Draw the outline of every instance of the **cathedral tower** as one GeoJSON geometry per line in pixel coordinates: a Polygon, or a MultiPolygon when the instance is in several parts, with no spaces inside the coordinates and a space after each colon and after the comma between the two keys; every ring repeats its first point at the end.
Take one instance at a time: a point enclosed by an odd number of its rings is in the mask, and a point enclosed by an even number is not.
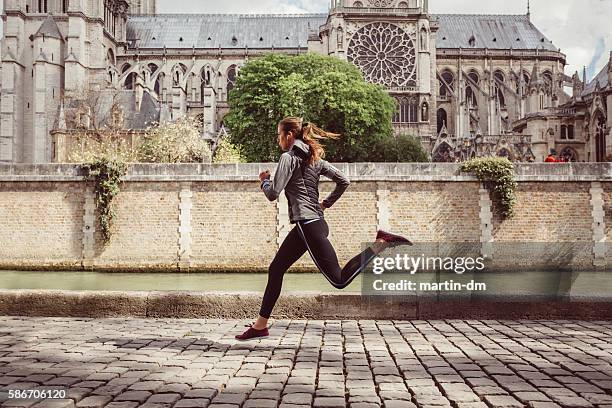
{"type": "Polygon", "coordinates": [[[23,63],[28,47],[26,35],[26,11],[27,7],[26,0],[5,0],[4,7],[5,20],[4,25],[4,35],[2,41],[2,73],[0,113],[0,162],[11,162],[22,156],[22,146],[19,142],[23,133],[24,107],[24,97],[23,90],[27,70],[23,63]]]}
{"type": "Polygon", "coordinates": [[[429,20],[427,0],[331,0],[329,20],[321,29],[320,36],[323,42],[323,53],[347,60],[359,67],[367,81],[383,85],[398,102],[398,110],[393,120],[396,131],[410,130],[413,134],[425,137],[431,137],[435,131],[435,122],[432,118],[436,103],[434,93],[436,56],[435,51],[435,33],[437,26],[429,20]]]}
{"type": "Polygon", "coordinates": [[[115,55],[117,45],[125,41],[126,22],[129,4],[124,0],[5,0],[2,55],[2,74],[0,112],[0,162],[48,163],[53,160],[50,133],[54,128],[60,106],[64,95],[78,94],[106,86],[108,63],[108,55],[115,55]]]}

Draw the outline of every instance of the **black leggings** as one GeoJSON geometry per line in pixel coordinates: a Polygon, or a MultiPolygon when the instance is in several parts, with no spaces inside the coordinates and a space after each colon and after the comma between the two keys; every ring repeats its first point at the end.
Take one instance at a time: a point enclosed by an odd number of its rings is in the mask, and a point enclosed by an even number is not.
{"type": "Polygon", "coordinates": [[[269,267],[268,274],[268,280],[260,311],[260,317],[269,318],[273,308],[280,294],[284,275],[287,270],[307,251],[318,268],[333,286],[339,289],[343,289],[351,283],[354,279],[370,262],[376,255],[373,250],[369,247],[349,261],[344,268],[340,267],[334,248],[328,239],[329,228],[324,218],[310,223],[298,222],[286,237],[269,267]]]}

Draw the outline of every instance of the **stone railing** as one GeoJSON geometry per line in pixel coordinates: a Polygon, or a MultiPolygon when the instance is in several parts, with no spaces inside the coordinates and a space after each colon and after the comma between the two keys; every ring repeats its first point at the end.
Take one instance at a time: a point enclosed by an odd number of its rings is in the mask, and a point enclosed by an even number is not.
{"type": "Polygon", "coordinates": [[[365,14],[370,15],[374,14],[383,15],[402,15],[421,14],[421,8],[397,8],[375,7],[361,7],[339,6],[334,9],[334,11],[346,13],[359,14],[365,14]]]}
{"type": "MultiPolygon", "coordinates": [[[[181,164],[158,164],[138,163],[129,165],[124,181],[256,181],[259,173],[266,169],[274,170],[276,163],[201,164],[197,163],[181,164]]],[[[354,181],[476,181],[475,177],[460,171],[461,164],[451,163],[335,163],[334,165],[345,173],[354,181]]],[[[561,164],[537,163],[515,163],[518,181],[612,181],[612,163],[565,163],[561,164]]],[[[62,164],[0,164],[0,181],[84,181],[84,174],[79,165],[66,163],[62,164]]],[[[504,135],[498,137],[509,137],[513,135],[504,135]]]]}

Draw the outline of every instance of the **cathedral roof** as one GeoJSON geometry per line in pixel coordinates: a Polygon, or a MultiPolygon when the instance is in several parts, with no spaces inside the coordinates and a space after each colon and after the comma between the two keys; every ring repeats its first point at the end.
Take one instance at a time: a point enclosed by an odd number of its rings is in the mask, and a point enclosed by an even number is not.
{"type": "Polygon", "coordinates": [[[519,50],[524,49],[543,49],[553,51],[559,50],[531,23],[528,15],[486,15],[464,14],[440,14],[432,16],[438,18],[439,26],[437,37],[437,48],[464,48],[515,49],[519,50]],[[473,47],[470,40],[472,39],[473,47]]]}
{"type": "MultiPolygon", "coordinates": [[[[318,32],[318,28],[326,23],[328,14],[160,14],[152,16],[130,16],[127,25],[127,38],[131,47],[146,48],[219,48],[273,48],[306,48],[309,32],[318,32]]],[[[541,49],[557,51],[556,47],[534,26],[526,15],[435,14],[430,17],[439,21],[437,48],[460,48],[469,49],[473,43],[473,48],[506,49],[541,49]]]]}
{"type": "Polygon", "coordinates": [[[608,70],[611,62],[609,61],[595,77],[585,88],[581,95],[581,96],[585,96],[594,93],[598,86],[600,89],[604,89],[608,86],[609,82],[608,70]]]}
{"type": "MultiPolygon", "coordinates": [[[[133,130],[144,130],[151,126],[156,122],[159,122],[160,114],[160,109],[159,105],[148,92],[144,92],[142,98],[140,105],[140,109],[137,109],[136,98],[136,91],[132,90],[122,90],[118,91],[107,89],[99,92],[94,108],[96,112],[95,119],[96,120],[95,127],[100,128],[106,126],[112,120],[113,106],[120,106],[123,114],[123,128],[133,130]]],[[[78,100],[70,100],[63,109],[64,121],[72,119],[83,103],[78,100]]]]}
{"type": "Polygon", "coordinates": [[[153,16],[135,16],[129,18],[127,28],[127,38],[131,47],[148,48],[193,48],[230,48],[242,49],[246,47],[251,48],[290,48],[307,47],[308,35],[310,30],[318,31],[320,25],[326,24],[327,14],[310,14],[282,15],[266,14],[262,15],[252,14],[160,14],[153,16]]]}
{"type": "Polygon", "coordinates": [[[34,36],[36,37],[41,36],[56,38],[62,40],[63,38],[59,29],[55,21],[50,14],[44,21],[34,36]]]}

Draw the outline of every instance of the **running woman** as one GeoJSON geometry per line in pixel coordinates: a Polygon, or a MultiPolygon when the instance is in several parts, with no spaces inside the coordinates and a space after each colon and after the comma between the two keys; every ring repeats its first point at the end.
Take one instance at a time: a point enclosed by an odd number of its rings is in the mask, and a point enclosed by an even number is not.
{"type": "Polygon", "coordinates": [[[324,139],[337,139],[340,135],[327,132],[297,117],[287,117],[278,124],[278,144],[284,152],[280,158],[274,179],[270,180],[270,170],[260,173],[261,188],[268,200],[275,201],[284,189],[288,201],[290,222],[295,225],[283,242],[269,267],[267,284],[264,294],[258,318],[244,333],[235,336],[240,340],[269,336],[268,322],[275,304],[280,295],[284,274],[307,250],[315,264],[333,286],[340,289],[347,287],[375,256],[389,246],[402,245],[412,245],[409,239],[383,231],[378,231],[375,242],[341,268],[335,250],[328,239],[329,229],[324,217],[324,211],[332,206],[342,195],[351,183],[341,171],[324,160],[325,151],[319,140],[324,139]],[[336,183],[334,190],[323,200],[319,203],[319,176],[325,176],[336,183]]]}

